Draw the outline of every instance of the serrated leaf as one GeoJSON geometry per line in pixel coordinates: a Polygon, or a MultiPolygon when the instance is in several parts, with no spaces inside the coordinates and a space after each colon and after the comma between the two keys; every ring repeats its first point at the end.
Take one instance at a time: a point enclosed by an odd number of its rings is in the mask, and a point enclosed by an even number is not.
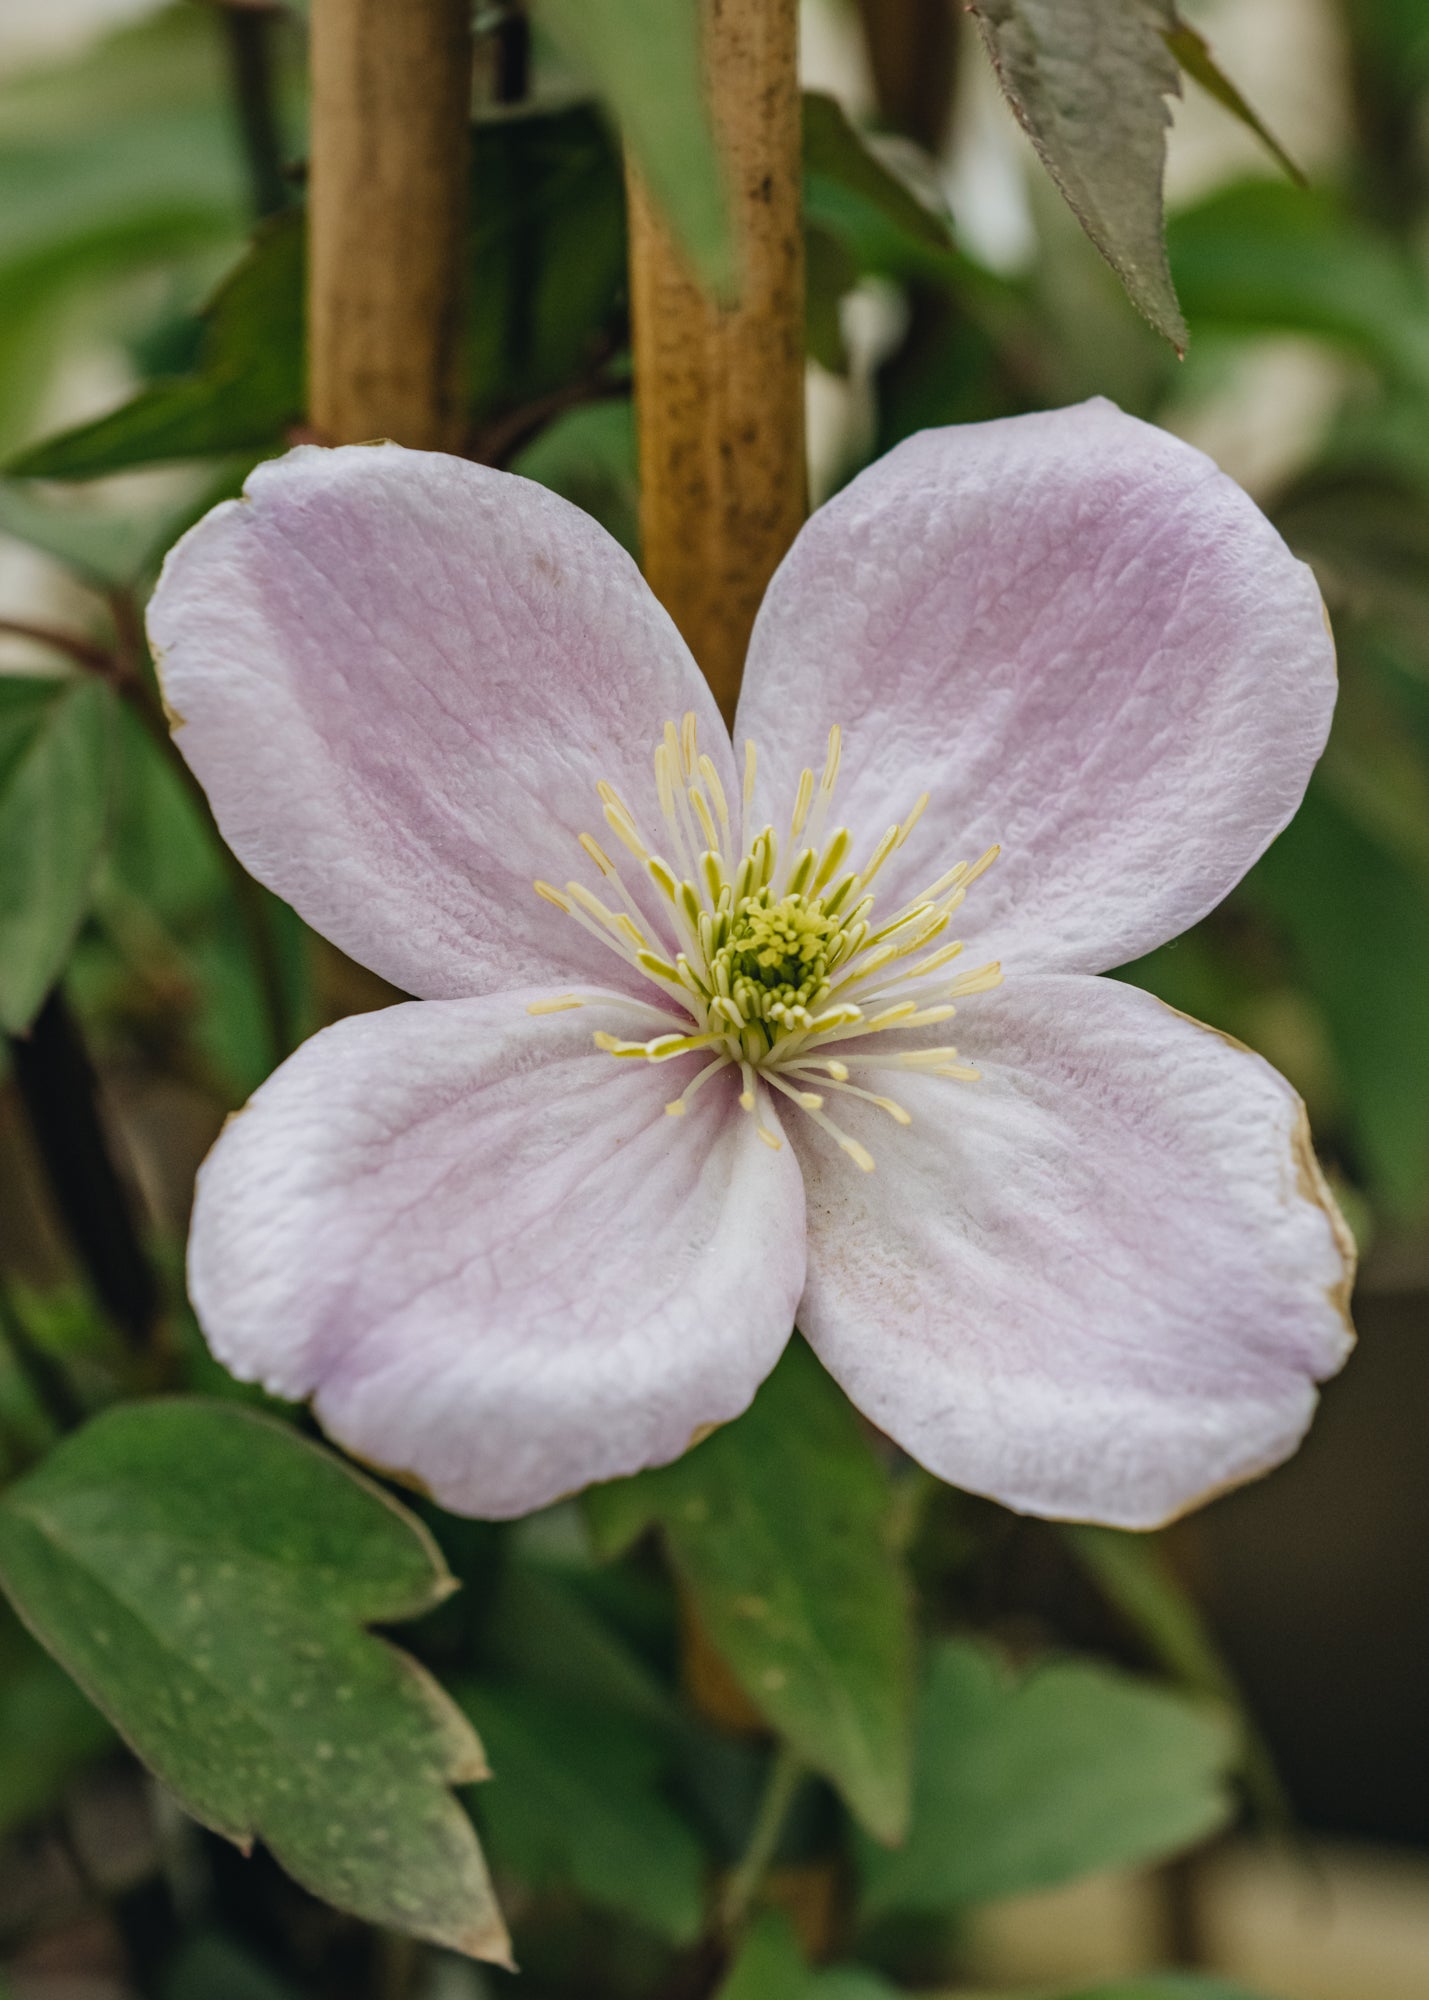
{"type": "Polygon", "coordinates": [[[586,71],[616,121],[653,198],[705,287],[720,297],[731,297],[737,286],[737,256],[722,163],[705,90],[699,0],[540,0],[540,15],[566,53],[586,71]]]}
{"type": "Polygon", "coordinates": [[[373,1484],[284,1425],[232,1405],[180,1399],[121,1405],[94,1420],[0,1498],[0,1581],[23,1620],[196,1819],[245,1847],[257,1836],[312,1893],[362,1917],[496,1962],[508,1962],[505,1933],[471,1823],[447,1787],[486,1775],[480,1745],[460,1711],[418,1664],[364,1628],[419,1616],[449,1593],[452,1583],[426,1531],[373,1484]]]}
{"type": "Polygon", "coordinates": [[[864,1844],[865,1912],[934,1913],[1066,1882],[1107,1868],[1147,1864],[1190,1846],[1226,1822],[1234,1806],[1226,1779],[1236,1753],[1236,1734],[1221,1711],[1090,1661],[1055,1658],[1015,1676],[993,1649],[974,1641],[948,1641],[934,1653],[920,1709],[913,1815],[907,1844],[893,1853],[864,1844]]]}
{"type": "Polygon", "coordinates": [[[1169,98],[1180,95],[1179,71],[1165,38],[1176,22],[1172,0],[972,0],[971,6],[1003,90],[1045,166],[1089,237],[1117,273],[1134,305],[1182,353],[1188,337],[1170,274],[1164,238],[1163,181],[1169,98]]]}
{"type": "Polygon", "coordinates": [[[810,1766],[830,1779],[876,1838],[897,1840],[908,1811],[911,1634],[907,1582],[889,1543],[889,1493],[886,1475],[851,1408],[803,1342],[795,1338],[747,1412],[671,1466],[596,1490],[588,1499],[597,1539],[606,1550],[627,1543],[645,1524],[658,1520],[676,1571],[691,1594],[711,1640],[756,1706],[810,1766]]]}
{"type": "Polygon", "coordinates": [[[26,1031],[62,970],[89,904],[108,832],[115,771],[116,705],[112,689],[94,677],[51,679],[0,676],[0,962],[0,1027],[11,1034],[26,1031]]]}
{"type": "Polygon", "coordinates": [[[479,1798],[479,1815],[495,1867],[509,1870],[531,1888],[571,1885],[598,1907],[623,1913],[673,1944],[689,1944],[700,1935],[703,1911],[704,1853],[689,1827],[660,1792],[664,1761],[661,1742],[624,1717],[512,1683],[463,1687],[460,1701],[481,1732],[495,1777],[479,1798]]]}

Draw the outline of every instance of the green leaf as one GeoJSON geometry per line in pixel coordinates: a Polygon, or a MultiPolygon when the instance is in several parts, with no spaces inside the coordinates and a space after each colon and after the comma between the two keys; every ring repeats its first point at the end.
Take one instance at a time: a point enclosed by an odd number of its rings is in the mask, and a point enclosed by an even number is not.
{"type": "Polygon", "coordinates": [[[511,460],[510,470],[544,485],[583,508],[634,556],[638,554],[638,481],[633,403],[624,397],[573,408],[544,427],[530,445],[511,460]]]}
{"type": "Polygon", "coordinates": [[[802,1956],[786,1918],[775,1912],[767,1912],[752,1926],[726,1978],[717,1991],[716,2000],[808,2000],[814,1985],[812,1975],[802,1956]]]}
{"type": "Polygon", "coordinates": [[[187,1942],[166,1969],[161,1988],[162,2000],[301,2000],[292,1987],[281,1981],[230,1939],[214,1935],[202,1935],[187,1942]]]}
{"type": "MultiPolygon", "coordinates": [[[[246,176],[235,136],[223,39],[200,7],[172,6],[48,68],[30,69],[0,81],[0,374],[7,387],[0,419],[0,451],[9,451],[26,436],[44,387],[61,361],[79,345],[143,335],[159,310],[168,316],[210,282],[214,257],[232,253],[242,241],[247,209],[246,176]],[[156,268],[163,273],[160,287],[144,282],[156,268]]],[[[282,109],[289,114],[302,79],[298,36],[277,35],[282,109]]]]}
{"type": "Polygon", "coordinates": [[[704,87],[699,0],[540,0],[540,15],[567,54],[586,71],[614,117],[650,191],[703,285],[726,299],[737,290],[737,256],[720,155],[704,87]]]}
{"type": "Polygon", "coordinates": [[[101,1715],[13,1617],[0,1604],[0,1836],[7,1833],[51,1807],[73,1777],[112,1743],[112,1734],[101,1715]]]}
{"type": "Polygon", "coordinates": [[[972,7],[1002,88],[1047,169],[1093,243],[1116,271],[1134,305],[1182,353],[1187,330],[1173,288],[1164,239],[1163,178],[1169,97],[1180,95],[1179,72],[1164,37],[1175,21],[1169,0],[972,0],[972,7]]]}
{"type": "Polygon", "coordinates": [[[1204,36],[1173,14],[1174,25],[1166,32],[1167,44],[1181,69],[1256,136],[1292,180],[1303,187],[1307,178],[1234,84],[1219,67],[1204,36]]]}
{"type": "Polygon", "coordinates": [[[889,1543],[889,1481],[853,1411],[802,1341],[795,1339],[747,1412],[669,1467],[597,1490],[588,1499],[598,1544],[608,1550],[627,1544],[644,1525],[659,1521],[671,1558],[716,1647],[757,1707],[809,1765],[830,1779],[877,1839],[898,1840],[906,1823],[909,1791],[909,1701],[911,1640],[907,1583],[889,1543]]]}
{"type": "Polygon", "coordinates": [[[1284,932],[1305,985],[1322,1010],[1351,1099],[1356,1131],[1374,1184],[1391,1210],[1411,1219],[1419,1212],[1429,1188],[1429,1021],[1423,1001],[1429,990],[1429,938],[1423,878],[1367,831],[1318,777],[1292,824],[1256,866],[1239,893],[1284,932]]]}
{"type": "Polygon", "coordinates": [[[60,679],[0,677],[0,907],[0,1027],[11,1034],[26,1031],[64,966],[91,898],[108,830],[115,769],[115,697],[106,683],[91,677],[60,679]]]}
{"type": "Polygon", "coordinates": [[[624,343],[627,266],[624,182],[619,152],[594,108],[579,103],[560,110],[479,121],[473,131],[470,267],[472,275],[468,346],[468,384],[473,417],[478,426],[514,406],[530,406],[599,369],[624,343]]]}
{"type": "Polygon", "coordinates": [[[494,1865],[537,1889],[572,1884],[590,1902],[633,1918],[673,1944],[689,1944],[700,1935],[703,1912],[704,1851],[688,1826],[660,1792],[665,1756],[659,1739],[610,1711],[558,1699],[525,1686],[485,1684],[460,1690],[462,1705],[478,1727],[491,1762],[493,1781],[482,1791],[478,1811],[494,1865]]]}
{"type": "Polygon", "coordinates": [[[20,454],[8,469],[17,476],[84,480],[139,465],[189,457],[265,450],[280,444],[284,427],[297,422],[304,407],[303,354],[303,215],[294,209],[268,223],[210,301],[197,368],[192,374],[150,384],[119,409],[50,438],[20,454]]]}
{"type": "Polygon", "coordinates": [[[1186,1689],[1222,1703],[1234,1718],[1241,1741],[1241,1761],[1247,1790],[1266,1819],[1286,1823],[1290,1811],[1273,1760],[1235,1679],[1193,1597],[1181,1585],[1167,1560],[1162,1538],[1087,1524],[1063,1524],[1061,1531],[1105,1597],[1139,1634],[1154,1660],[1186,1689]]]}
{"type": "Polygon", "coordinates": [[[715,2000],[896,2000],[895,1989],[869,1969],[854,1965],[838,1966],[815,1972],[806,1965],[785,1916],[769,1910],[753,1925],[715,2000]]]}
{"type": "Polygon", "coordinates": [[[150,513],[128,507],[122,512],[68,505],[49,494],[36,493],[14,480],[0,477],[0,535],[12,537],[48,554],[100,588],[129,586],[140,574],[156,549],[169,547],[184,524],[188,509],[176,509],[170,500],[150,513]]]}
{"type": "MultiPolygon", "coordinates": [[[[618,156],[595,112],[581,106],[481,122],[474,128],[472,225],[466,250],[476,275],[466,336],[467,390],[480,447],[501,460],[539,425],[544,399],[602,368],[623,342],[626,256],[623,184],[618,156]],[[536,413],[512,433],[502,417],[525,405],[536,413]]],[[[33,445],[16,459],[11,471],[25,477],[84,480],[138,465],[231,453],[261,454],[279,446],[304,409],[304,217],[292,209],[265,226],[210,301],[197,364],[192,373],[151,383],[117,410],[33,445]]]]}
{"type": "Polygon", "coordinates": [[[687,1718],[674,1695],[573,1583],[556,1569],[530,1560],[512,1559],[506,1567],[488,1623],[487,1645],[506,1676],[566,1703],[599,1708],[667,1737],[684,1730],[687,1718]]]}
{"type": "Polygon", "coordinates": [[[950,222],[927,207],[870,147],[836,99],[821,93],[804,93],[802,115],[805,223],[835,239],[853,256],[861,270],[899,275],[944,275],[953,259],[950,222]]]}
{"type": "Polygon", "coordinates": [[[1331,337],[1421,388],[1429,384],[1429,288],[1417,263],[1397,244],[1359,218],[1346,215],[1330,195],[1259,180],[1223,190],[1173,218],[1168,231],[1172,266],[1185,308],[1197,324],[1244,330],[1304,332],[1331,337]]]}
{"type": "Polygon", "coordinates": [[[446,1596],[453,1585],[426,1531],[374,1485],[282,1424],[231,1405],[175,1399],[118,1406],[91,1422],[0,1498],[0,1580],[23,1619],[193,1816],[246,1848],[256,1835],[310,1891],[364,1918],[504,1964],[508,1946],[473,1830],[447,1787],[486,1775],[480,1745],[454,1704],[415,1662],[362,1628],[416,1617],[446,1596]]]}
{"type": "Polygon", "coordinates": [[[1100,1870],[1157,1861],[1203,1838],[1226,1821],[1233,1807],[1225,1776],[1235,1756],[1235,1734],[1222,1713],[1093,1662],[1053,1659],[1015,1677],[991,1648],[972,1641],[949,1641],[936,1649],[921,1706],[912,1825],[907,1843],[894,1853],[864,1845],[865,1909],[871,1917],[891,1912],[932,1913],[1066,1882],[1100,1870]]]}

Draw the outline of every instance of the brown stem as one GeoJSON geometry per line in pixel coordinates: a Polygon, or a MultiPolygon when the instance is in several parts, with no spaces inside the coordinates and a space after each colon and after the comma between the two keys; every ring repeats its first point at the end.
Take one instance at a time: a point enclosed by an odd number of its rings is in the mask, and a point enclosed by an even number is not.
{"type": "Polygon", "coordinates": [[[117,676],[117,661],[111,649],[70,631],[35,622],[0,617],[0,635],[19,637],[33,641],[67,658],[85,670],[112,679],[117,676]]]}
{"type": "Polygon", "coordinates": [[[273,53],[276,12],[265,7],[229,6],[220,9],[228,48],[233,104],[248,170],[253,211],[259,220],[282,211],[291,197],[277,116],[273,53]]]}
{"type": "Polygon", "coordinates": [[[892,127],[917,141],[928,151],[937,154],[947,134],[956,82],[960,24],[952,0],[858,0],[880,114],[892,127]]]}
{"type": "Polygon", "coordinates": [[[466,441],[465,454],[478,462],[504,468],[551,420],[569,410],[599,401],[622,398],[629,393],[629,383],[605,376],[603,362],[601,368],[577,381],[561,387],[505,413],[474,429],[466,441]]]}
{"type": "Polygon", "coordinates": [[[728,719],[734,711],[750,629],[767,583],[805,516],[803,243],[800,217],[801,149],[796,0],[703,0],[707,78],[714,117],[726,160],[744,278],[739,303],[723,308],[701,293],[634,173],[631,177],[631,285],[645,567],[649,581],[687,640],[728,719]]]}
{"type": "Polygon", "coordinates": [[[461,352],[466,189],[472,59],[468,0],[313,0],[311,12],[311,121],[309,225],[309,416],[315,431],[336,444],[386,437],[420,448],[457,449],[462,431],[461,352]]]}

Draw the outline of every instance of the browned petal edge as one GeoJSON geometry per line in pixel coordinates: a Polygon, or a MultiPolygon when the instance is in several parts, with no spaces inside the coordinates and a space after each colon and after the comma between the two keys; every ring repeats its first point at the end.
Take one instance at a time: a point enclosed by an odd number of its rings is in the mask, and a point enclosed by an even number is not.
{"type": "MultiPolygon", "coordinates": [[[[1358,1338],[1348,1309],[1358,1263],[1358,1246],[1320,1167],[1314,1149],[1307,1108],[1298,1094],[1283,1076],[1296,1104],[1296,1120],[1289,1138],[1291,1161],[1295,1171],[1297,1193],[1324,1213],[1342,1262],[1342,1275],[1325,1293],[1341,1318],[1352,1342],[1358,1338]]],[[[1153,996],[1162,1007],[1202,1032],[1218,1038],[1229,1047],[1275,1069],[1264,1056],[1233,1035],[1153,996]]]]}
{"type": "Polygon", "coordinates": [[[1290,1141],[1298,1190],[1304,1199],[1321,1208],[1330,1226],[1343,1266],[1341,1277],[1326,1293],[1341,1316],[1351,1340],[1357,1338],[1350,1311],[1350,1301],[1358,1263],[1358,1246],[1328,1184],[1315,1153],[1306,1107],[1300,1101],[1296,1122],[1290,1141]]]}
{"type": "MultiPolygon", "coordinates": [[[[1294,1169],[1297,1194],[1323,1212],[1342,1262],[1341,1277],[1325,1290],[1327,1298],[1341,1319],[1352,1344],[1357,1338],[1349,1307],[1358,1261],[1358,1246],[1326,1180],[1314,1150],[1307,1108],[1297,1092],[1282,1078],[1295,1100],[1296,1116],[1289,1138],[1290,1159],[1294,1169]]],[[[1204,1490],[1159,1521],[1129,1532],[1155,1534],[1176,1524],[1212,1502],[1275,1471],[1284,1459],[1278,1456],[1204,1490]]],[[[1232,1034],[1203,1021],[1155,995],[1147,995],[1164,1008],[1199,1031],[1214,1036],[1235,1051],[1274,1068],[1265,1057],[1232,1034]]]]}

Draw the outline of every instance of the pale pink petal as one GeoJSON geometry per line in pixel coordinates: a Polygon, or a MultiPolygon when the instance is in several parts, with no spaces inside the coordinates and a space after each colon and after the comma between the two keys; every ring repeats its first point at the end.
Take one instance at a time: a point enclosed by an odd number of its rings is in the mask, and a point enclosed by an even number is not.
{"type": "Polygon", "coordinates": [[[1098,401],[1077,408],[923,433],[898,446],[812,517],[772,582],[756,626],[735,737],[757,739],[761,757],[760,817],[784,825],[800,767],[820,768],[828,725],[844,726],[843,771],[834,815],[869,846],[927,790],[932,799],[916,834],[883,872],[880,908],[999,841],[1005,851],[957,920],[980,954],[1033,970],[1101,970],[1134,958],[1198,920],[1225,895],[1292,816],[1327,735],[1335,691],[1333,651],[1315,583],[1249,499],[1197,450],[1098,401]]]}
{"type": "Polygon", "coordinates": [[[520,1514],[584,1485],[677,1457],[699,1427],[737,1416],[777,1358],[790,1331],[804,1273],[803,1188],[791,1147],[771,1151],[735,1104],[738,1070],[710,1079],[680,1119],[662,1111],[691,1076],[692,1057],[656,1066],[595,1051],[592,1030],[629,1034],[637,1021],[617,1000],[532,1019],[525,993],[403,1006],[346,1020],[318,1035],[277,1071],[226,1130],[200,1174],[190,1248],[191,1297],[212,1348],[236,1375],[313,1404],[330,1434],[358,1456],[417,1482],[454,1511],[496,1517],[520,1514]]]}
{"type": "Polygon", "coordinates": [[[223,833],[248,868],[344,950],[410,992],[442,998],[572,978],[622,985],[622,963],[532,891],[532,879],[592,878],[574,837],[585,829],[606,838],[596,781],[610,779],[636,808],[653,805],[652,753],[665,720],[693,709],[722,776],[730,783],[729,739],[685,645],[628,557],[585,513],[533,483],[455,458],[388,445],[299,449],[253,473],[244,500],[217,507],[170,553],[150,609],[150,628],[180,747],[208,793],[223,833]]]}
{"type": "Polygon", "coordinates": [[[876,1157],[875,1172],[861,1174],[804,1119],[787,1119],[806,1172],[810,1272],[799,1324],[856,1404],[925,1466],[950,1482],[1030,1513],[1144,1529],[1276,1464],[1293,1452],[1313,1414],[1316,1382],[1337,1370],[1352,1343],[1345,1312],[1353,1250],[1317,1171],[1299,1098],[1263,1060],[1127,985],[1074,975],[1032,976],[965,1007],[959,1049],[983,1071],[977,1083],[880,1070],[877,1082],[914,1115],[906,1130],[866,1105],[836,1111],[876,1157]]]}

